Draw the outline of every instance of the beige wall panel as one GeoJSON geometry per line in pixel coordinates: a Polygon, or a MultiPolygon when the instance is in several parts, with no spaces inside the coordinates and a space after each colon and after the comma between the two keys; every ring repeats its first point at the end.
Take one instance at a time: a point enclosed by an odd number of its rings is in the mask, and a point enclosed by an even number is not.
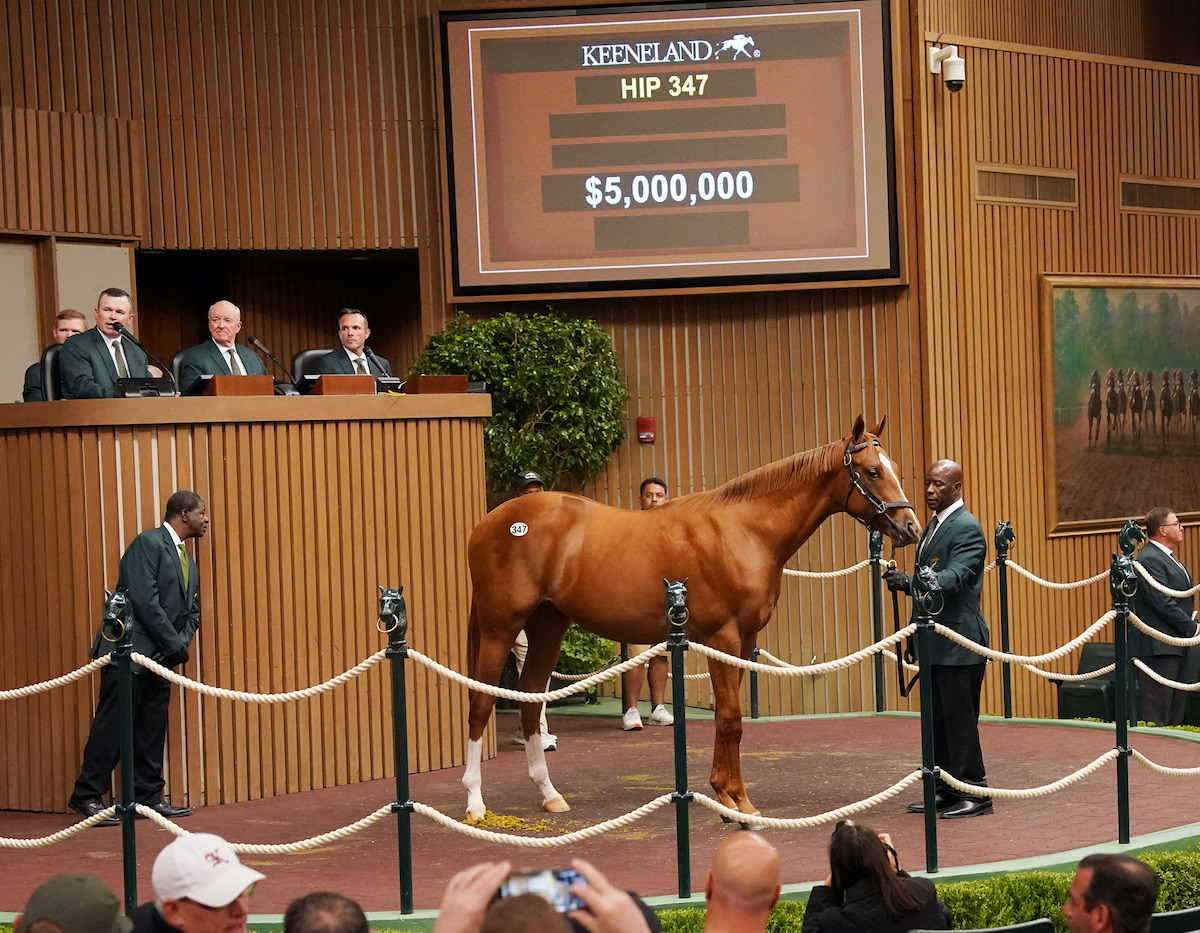
{"type": "MultiPolygon", "coordinates": [[[[160,522],[164,500],[176,488],[193,488],[206,497],[213,520],[210,533],[195,546],[201,570],[201,629],[184,672],[209,684],[259,693],[310,687],[341,673],[387,645],[375,628],[378,585],[405,585],[412,624],[409,643],[437,660],[463,670],[468,596],[464,542],[484,510],[481,419],[491,409],[485,396],[357,397],[351,419],[344,399],[197,399],[71,402],[42,406],[0,406],[0,464],[8,478],[0,501],[0,581],[8,597],[0,631],[10,649],[0,654],[0,690],[61,675],[85,663],[106,586],[115,585],[120,554],[135,534],[160,522]],[[82,572],[63,574],[64,563],[82,572]]],[[[385,664],[336,691],[292,704],[263,707],[176,691],[168,740],[168,782],[174,802],[210,805],[385,777],[393,774],[390,672],[385,664]]],[[[95,683],[86,681],[61,690],[0,704],[0,742],[7,764],[0,768],[0,808],[60,811],[70,791],[91,717],[95,683]]],[[[409,666],[407,699],[413,772],[458,765],[464,760],[466,691],[409,666]]]]}

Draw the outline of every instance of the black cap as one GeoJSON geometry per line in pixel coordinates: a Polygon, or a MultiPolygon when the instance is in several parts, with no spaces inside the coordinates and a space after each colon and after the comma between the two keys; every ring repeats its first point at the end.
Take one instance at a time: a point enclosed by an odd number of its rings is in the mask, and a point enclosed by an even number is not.
{"type": "Polygon", "coordinates": [[[534,471],[525,471],[517,474],[513,482],[513,489],[522,489],[530,485],[535,483],[544,487],[545,483],[539,474],[534,471]]]}

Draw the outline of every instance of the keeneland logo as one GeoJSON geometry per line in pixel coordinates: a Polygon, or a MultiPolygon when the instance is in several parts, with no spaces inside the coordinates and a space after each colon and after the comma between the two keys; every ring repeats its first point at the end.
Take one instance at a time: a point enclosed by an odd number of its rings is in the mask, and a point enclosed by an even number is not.
{"type": "Polygon", "coordinates": [[[583,67],[630,65],[647,65],[715,61],[725,52],[733,52],[732,61],[740,55],[757,58],[761,55],[752,37],[742,34],[737,35],[716,45],[704,39],[657,41],[587,45],[581,47],[583,67]]]}

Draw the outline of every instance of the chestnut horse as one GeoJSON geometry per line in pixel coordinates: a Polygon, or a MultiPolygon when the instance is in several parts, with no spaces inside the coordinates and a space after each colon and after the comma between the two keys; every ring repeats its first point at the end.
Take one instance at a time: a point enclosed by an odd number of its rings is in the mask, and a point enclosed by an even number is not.
{"type": "MultiPolygon", "coordinates": [[[[530,644],[518,688],[526,692],[543,692],[570,621],[613,641],[656,643],[666,639],[663,580],[689,580],[689,618],[684,630],[688,638],[746,660],[778,601],[784,564],[828,517],[843,510],[865,525],[889,535],[898,547],[916,542],[921,527],[890,460],[877,440],[885,421],[868,433],[860,414],[850,437],[767,465],[710,491],[686,495],[653,510],[635,511],[610,507],[577,495],[547,492],[514,498],[489,513],[474,530],[467,550],[474,592],[468,634],[470,673],[477,680],[495,685],[517,634],[524,628],[530,644]]],[[[710,660],[716,731],[711,783],[721,803],[744,813],[757,813],[748,798],[740,770],[741,711],[740,700],[741,669],[710,660]]],[[[493,696],[471,691],[468,754],[463,783],[468,793],[467,818],[479,818],[486,812],[481,790],[482,737],[495,705],[493,696]]],[[[528,775],[541,794],[545,811],[562,812],[571,809],[550,781],[540,737],[540,703],[520,704],[528,775]]]]}

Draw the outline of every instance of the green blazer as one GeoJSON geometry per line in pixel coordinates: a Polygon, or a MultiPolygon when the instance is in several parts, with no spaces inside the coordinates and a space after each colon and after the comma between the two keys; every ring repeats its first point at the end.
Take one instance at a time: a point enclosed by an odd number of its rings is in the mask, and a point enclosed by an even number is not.
{"type": "MultiPolygon", "coordinates": [[[[1177,638],[1190,638],[1196,634],[1196,624],[1191,617],[1196,604],[1194,595],[1181,598],[1171,597],[1156,590],[1139,576],[1133,600],[1135,614],[1150,627],[1177,638]]],[[[1164,586],[1177,591],[1188,590],[1194,585],[1181,565],[1157,546],[1147,542],[1138,554],[1138,561],[1151,577],[1164,586]]],[[[1128,636],[1131,655],[1137,657],[1160,656],[1184,656],[1188,651],[1187,647],[1170,645],[1145,635],[1130,623],[1128,636]]]]}
{"type": "MultiPolygon", "coordinates": [[[[180,363],[179,391],[184,396],[200,390],[202,381],[201,377],[205,375],[232,375],[226,354],[210,339],[203,343],[184,350],[180,363]]],[[[241,345],[235,344],[237,355],[248,375],[268,375],[265,366],[260,358],[251,350],[241,345]]]]}
{"type": "MultiPolygon", "coordinates": [[[[185,589],[179,554],[166,527],[160,526],[139,534],[129,546],[120,560],[118,586],[127,590],[132,608],[133,650],[157,661],[187,648],[199,626],[199,568],[189,551],[187,558],[189,565],[188,583],[185,589]]],[[[116,646],[97,632],[90,657],[97,658],[111,653],[116,646]]],[[[136,672],[146,672],[139,664],[134,666],[136,672]]]]}
{"type": "Polygon", "coordinates": [[[37,402],[46,400],[42,385],[42,364],[40,360],[27,368],[25,373],[22,397],[22,402],[37,402]]]}
{"type": "MultiPolygon", "coordinates": [[[[112,398],[118,376],[116,367],[103,336],[97,328],[93,328],[69,337],[62,346],[59,358],[63,397],[67,399],[112,398]]],[[[149,378],[149,372],[144,352],[130,341],[122,339],[122,349],[131,378],[149,378]]]]}
{"type": "MultiPolygon", "coordinates": [[[[943,610],[934,619],[984,647],[989,647],[989,631],[980,609],[980,600],[987,554],[987,543],[980,522],[963,506],[954,512],[941,525],[926,548],[921,547],[928,532],[928,525],[919,543],[916,562],[918,566],[930,566],[934,569],[945,599],[943,610]]],[[[939,634],[935,634],[931,664],[960,666],[986,663],[983,657],[939,634]]]]}

